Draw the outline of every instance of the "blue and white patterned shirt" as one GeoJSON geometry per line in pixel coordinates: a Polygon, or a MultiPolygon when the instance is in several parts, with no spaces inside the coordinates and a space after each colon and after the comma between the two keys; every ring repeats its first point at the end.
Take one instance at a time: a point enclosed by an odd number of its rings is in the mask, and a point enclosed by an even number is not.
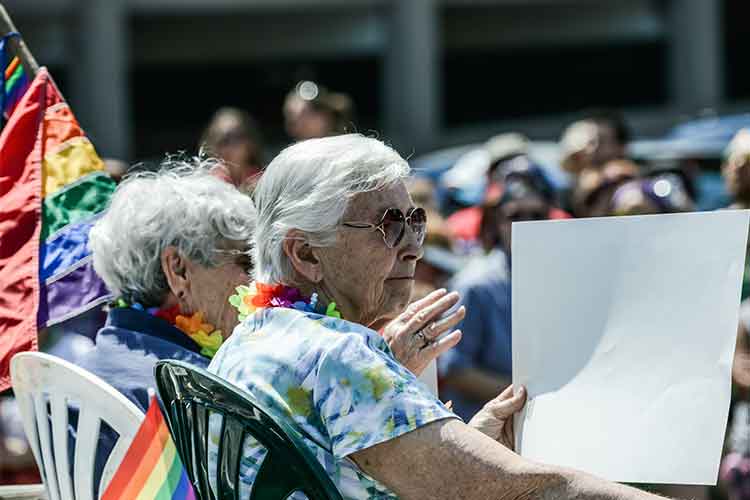
{"type": "MultiPolygon", "coordinates": [[[[375,332],[361,325],[338,319],[284,308],[262,309],[238,326],[213,359],[208,370],[248,391],[261,401],[286,411],[306,433],[305,442],[346,499],[379,499],[398,498],[387,487],[367,475],[348,457],[356,452],[397,437],[434,421],[456,417],[410,372],[396,361],[385,341],[375,332]]],[[[245,497],[265,457],[265,449],[251,438],[245,441],[241,471],[245,497]]],[[[216,420],[208,432],[217,439],[221,421],[216,420]]]]}

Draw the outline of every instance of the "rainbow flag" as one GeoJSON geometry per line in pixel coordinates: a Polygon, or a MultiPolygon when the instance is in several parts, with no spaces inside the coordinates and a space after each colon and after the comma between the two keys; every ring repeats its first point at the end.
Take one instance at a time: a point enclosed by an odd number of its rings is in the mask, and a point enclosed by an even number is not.
{"type": "MultiPolygon", "coordinates": [[[[31,84],[20,60],[16,55],[10,62],[0,75],[0,88],[2,88],[2,95],[0,95],[0,118],[8,120],[18,102],[31,84]]],[[[7,40],[12,37],[17,36],[21,36],[16,33],[9,33],[0,40],[0,70],[2,70],[6,59],[5,49],[7,40]]]]}
{"type": "Polygon", "coordinates": [[[196,496],[175,446],[155,396],[153,395],[145,418],[124,458],[101,498],[103,500],[137,499],[150,500],[154,499],[195,500],[196,496]]]}
{"type": "MultiPolygon", "coordinates": [[[[37,329],[55,325],[80,314],[113,298],[100,278],[94,271],[91,256],[87,246],[89,230],[108,204],[116,185],[104,170],[104,165],[45,68],[41,68],[14,108],[0,134],[0,392],[10,386],[9,365],[14,353],[37,349],[37,329]]],[[[12,74],[23,68],[19,64],[12,74]]]]}

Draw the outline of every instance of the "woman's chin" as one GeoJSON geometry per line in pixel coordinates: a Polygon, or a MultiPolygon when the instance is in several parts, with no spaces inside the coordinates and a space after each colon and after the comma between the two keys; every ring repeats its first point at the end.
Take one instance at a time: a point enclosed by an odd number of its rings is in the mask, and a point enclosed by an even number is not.
{"type": "Polygon", "coordinates": [[[415,281],[412,277],[407,279],[390,279],[386,280],[387,290],[393,298],[405,296],[407,301],[411,294],[415,284],[415,281]]]}
{"type": "Polygon", "coordinates": [[[384,305],[385,305],[386,313],[394,318],[400,314],[405,310],[409,303],[412,293],[414,282],[415,281],[411,280],[402,283],[397,289],[392,289],[384,305]]]}
{"type": "Polygon", "coordinates": [[[390,287],[400,289],[405,288],[412,289],[416,280],[412,277],[406,277],[404,278],[389,278],[385,280],[385,284],[390,287]]]}

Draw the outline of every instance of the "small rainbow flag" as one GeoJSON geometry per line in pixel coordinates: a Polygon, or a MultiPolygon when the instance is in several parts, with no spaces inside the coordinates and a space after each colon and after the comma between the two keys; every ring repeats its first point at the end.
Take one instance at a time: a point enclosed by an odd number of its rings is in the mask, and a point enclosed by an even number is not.
{"type": "Polygon", "coordinates": [[[149,408],[139,430],[119,467],[101,498],[103,500],[140,499],[147,500],[156,499],[195,500],[196,496],[177,451],[155,396],[152,396],[149,408]]]}
{"type": "Polygon", "coordinates": [[[22,64],[20,64],[20,59],[16,56],[11,61],[4,73],[4,88],[5,96],[3,113],[5,120],[9,118],[18,102],[28,88],[30,83],[22,64]]]}
{"type": "Polygon", "coordinates": [[[0,90],[2,93],[0,96],[0,119],[4,118],[8,119],[20,99],[29,87],[30,83],[23,66],[18,56],[15,56],[4,70],[2,66],[5,64],[6,41],[12,37],[21,37],[17,32],[11,32],[4,36],[0,41],[0,72],[0,90]]]}

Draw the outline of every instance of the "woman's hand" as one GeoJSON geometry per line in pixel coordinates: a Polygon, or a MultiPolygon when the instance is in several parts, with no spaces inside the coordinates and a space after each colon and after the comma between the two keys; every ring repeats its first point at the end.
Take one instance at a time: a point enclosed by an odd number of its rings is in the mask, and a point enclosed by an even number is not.
{"type": "Polygon", "coordinates": [[[514,396],[511,384],[498,396],[487,403],[471,420],[468,425],[472,427],[500,443],[510,450],[514,450],[515,441],[513,423],[513,416],[522,409],[526,401],[526,391],[524,387],[520,388],[514,396]]]}
{"type": "Polygon", "coordinates": [[[456,292],[448,293],[444,288],[431,293],[422,299],[411,303],[405,311],[383,328],[382,335],[388,344],[397,360],[417,376],[421,374],[430,362],[441,354],[455,346],[460,341],[461,332],[456,330],[439,339],[437,338],[457,325],[465,317],[465,309],[462,305],[454,312],[441,320],[439,317],[456,305],[461,297],[456,292]]]}

